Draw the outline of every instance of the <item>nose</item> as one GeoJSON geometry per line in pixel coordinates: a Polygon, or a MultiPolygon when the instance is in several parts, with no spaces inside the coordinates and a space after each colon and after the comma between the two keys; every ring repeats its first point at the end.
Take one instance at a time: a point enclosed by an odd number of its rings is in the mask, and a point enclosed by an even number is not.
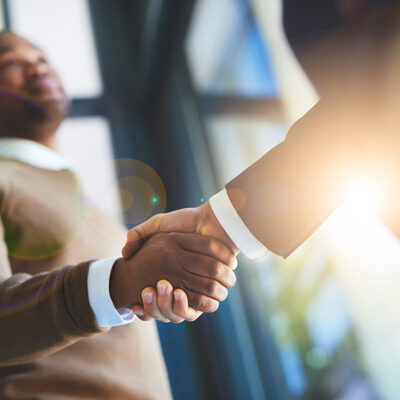
{"type": "Polygon", "coordinates": [[[38,61],[29,63],[26,68],[25,71],[26,79],[28,80],[34,77],[45,75],[48,73],[49,69],[48,65],[40,60],[38,61]]]}

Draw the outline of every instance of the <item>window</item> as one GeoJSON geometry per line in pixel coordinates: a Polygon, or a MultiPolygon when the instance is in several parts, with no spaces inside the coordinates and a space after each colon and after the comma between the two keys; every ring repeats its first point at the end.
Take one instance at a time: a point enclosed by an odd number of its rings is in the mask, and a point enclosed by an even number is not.
{"type": "Polygon", "coordinates": [[[121,206],[116,183],[116,172],[114,166],[114,159],[111,140],[110,129],[107,121],[104,117],[94,116],[68,118],[61,126],[57,134],[57,145],[62,151],[62,153],[71,159],[76,163],[82,182],[86,190],[87,195],[91,202],[98,205],[110,216],[117,220],[121,220],[121,206]]]}

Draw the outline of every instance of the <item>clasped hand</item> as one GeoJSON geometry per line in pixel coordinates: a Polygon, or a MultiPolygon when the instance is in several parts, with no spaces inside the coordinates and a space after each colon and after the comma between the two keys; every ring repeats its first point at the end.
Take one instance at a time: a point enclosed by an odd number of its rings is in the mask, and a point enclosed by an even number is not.
{"type": "Polygon", "coordinates": [[[122,252],[124,259],[118,260],[111,277],[109,292],[117,294],[113,300],[116,306],[130,307],[141,320],[157,319],[161,321],[178,323],[184,320],[192,321],[198,318],[202,312],[213,312],[217,310],[219,303],[227,297],[227,289],[233,286],[236,280],[233,270],[237,265],[236,257],[238,250],[222,228],[212,212],[210,205],[207,203],[201,207],[184,209],[165,214],[159,214],[129,231],[127,241],[122,252]],[[123,280],[131,287],[131,291],[117,290],[121,285],[123,280]],[[132,299],[132,293],[141,293],[141,298],[132,299]],[[126,291],[131,293],[123,298],[126,291]],[[141,289],[132,290],[132,286],[141,289]]]}

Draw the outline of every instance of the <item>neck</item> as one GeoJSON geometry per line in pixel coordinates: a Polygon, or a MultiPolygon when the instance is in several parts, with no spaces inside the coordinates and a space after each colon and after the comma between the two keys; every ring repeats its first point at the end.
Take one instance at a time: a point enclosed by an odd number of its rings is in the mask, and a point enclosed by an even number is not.
{"type": "Polygon", "coordinates": [[[7,137],[11,137],[22,138],[32,140],[37,142],[50,148],[55,149],[55,135],[58,128],[62,120],[50,120],[48,121],[42,121],[28,125],[23,123],[14,123],[10,126],[5,126],[7,124],[2,124],[3,126],[0,126],[0,132],[5,132],[3,136],[7,137]]]}

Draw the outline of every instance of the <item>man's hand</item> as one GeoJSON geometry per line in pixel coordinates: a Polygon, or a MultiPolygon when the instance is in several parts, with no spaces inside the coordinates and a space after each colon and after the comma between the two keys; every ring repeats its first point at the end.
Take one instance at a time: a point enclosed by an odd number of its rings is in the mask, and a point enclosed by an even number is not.
{"type": "Polygon", "coordinates": [[[220,239],[231,248],[235,255],[239,252],[237,248],[225,232],[215,216],[208,202],[200,207],[183,209],[164,214],[157,214],[143,223],[135,227],[128,232],[127,241],[122,251],[123,258],[129,258],[139,249],[145,239],[157,232],[176,232],[199,233],[203,235],[211,236],[220,239]]]}
{"type": "Polygon", "coordinates": [[[174,289],[168,281],[162,280],[157,283],[157,290],[151,287],[145,288],[142,292],[143,305],[135,305],[132,310],[141,320],[145,321],[152,320],[153,318],[163,322],[168,322],[179,323],[185,321],[194,321],[203,313],[190,307],[189,307],[187,295],[182,289],[174,289]]]}
{"type": "Polygon", "coordinates": [[[174,288],[185,290],[188,297],[190,306],[197,310],[205,312],[214,312],[218,307],[219,303],[227,298],[227,288],[234,286],[236,279],[232,269],[236,264],[236,258],[231,249],[218,239],[195,234],[169,233],[160,233],[148,239],[137,253],[128,260],[122,259],[117,260],[112,270],[110,281],[110,294],[116,308],[131,308],[136,304],[142,304],[141,294],[142,288],[153,287],[161,280],[168,280],[174,288]]]}

